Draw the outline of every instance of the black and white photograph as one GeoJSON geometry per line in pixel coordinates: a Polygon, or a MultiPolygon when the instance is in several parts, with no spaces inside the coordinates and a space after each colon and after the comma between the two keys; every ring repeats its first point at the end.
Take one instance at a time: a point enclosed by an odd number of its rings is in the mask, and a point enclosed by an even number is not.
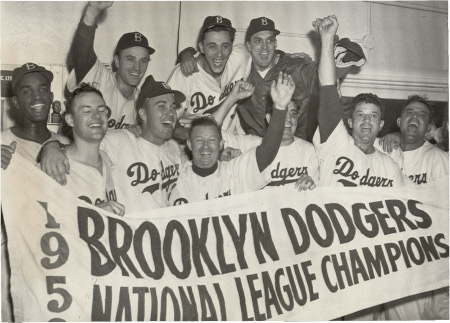
{"type": "Polygon", "coordinates": [[[190,321],[449,321],[449,111],[448,1],[186,1],[0,1],[1,149],[1,322],[190,321]]]}

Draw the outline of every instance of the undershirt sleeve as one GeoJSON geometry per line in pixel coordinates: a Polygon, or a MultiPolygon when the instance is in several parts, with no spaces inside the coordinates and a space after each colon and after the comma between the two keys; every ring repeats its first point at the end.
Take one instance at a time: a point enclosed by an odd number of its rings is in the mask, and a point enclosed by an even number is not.
{"type": "Polygon", "coordinates": [[[78,26],[72,45],[70,53],[74,67],[76,78],[77,84],[81,82],[90,70],[94,65],[97,59],[97,56],[94,50],[94,45],[95,31],[98,25],[92,26],[88,26],[81,20],[78,26]]]}
{"type": "Polygon", "coordinates": [[[323,143],[327,141],[329,137],[343,117],[343,112],[342,103],[338,93],[335,85],[328,85],[320,87],[320,101],[318,115],[319,128],[321,143],[323,143]]]}
{"type": "Polygon", "coordinates": [[[284,129],[284,123],[287,111],[288,110],[279,110],[274,108],[272,114],[271,120],[264,136],[261,144],[256,149],[256,156],[258,167],[261,173],[268,166],[272,163],[276,156],[278,152],[282,137],[284,129]]]}

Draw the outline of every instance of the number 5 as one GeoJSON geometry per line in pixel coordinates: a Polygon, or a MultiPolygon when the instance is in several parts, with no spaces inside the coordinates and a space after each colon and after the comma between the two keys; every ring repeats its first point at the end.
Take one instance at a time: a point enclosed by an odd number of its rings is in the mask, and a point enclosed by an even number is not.
{"type": "Polygon", "coordinates": [[[57,284],[65,284],[66,280],[64,276],[46,276],[47,289],[47,293],[50,295],[55,293],[60,295],[63,297],[63,301],[60,307],[56,299],[49,301],[47,307],[49,311],[53,312],[60,313],[68,309],[71,305],[72,301],[72,297],[68,291],[62,288],[55,288],[54,285],[57,284]]]}

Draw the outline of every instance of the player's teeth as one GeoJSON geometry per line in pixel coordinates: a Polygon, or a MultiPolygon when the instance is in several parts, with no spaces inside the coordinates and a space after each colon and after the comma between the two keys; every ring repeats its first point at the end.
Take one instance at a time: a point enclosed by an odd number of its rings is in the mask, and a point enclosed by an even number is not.
{"type": "Polygon", "coordinates": [[[43,107],[45,105],[43,104],[35,104],[37,105],[32,105],[31,108],[35,109],[39,109],[43,107]]]}

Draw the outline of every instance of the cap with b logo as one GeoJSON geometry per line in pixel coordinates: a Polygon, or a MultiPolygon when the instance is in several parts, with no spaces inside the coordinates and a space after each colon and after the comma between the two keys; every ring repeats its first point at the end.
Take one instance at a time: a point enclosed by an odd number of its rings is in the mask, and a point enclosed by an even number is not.
{"type": "Polygon", "coordinates": [[[20,79],[25,75],[31,73],[39,73],[41,74],[51,83],[53,79],[53,73],[45,68],[45,67],[32,63],[27,63],[19,67],[14,69],[12,77],[12,81],[11,83],[13,91],[15,91],[15,88],[20,79]]]}
{"type": "Polygon", "coordinates": [[[209,16],[205,18],[201,31],[202,35],[207,30],[211,28],[216,26],[220,26],[224,27],[228,29],[234,34],[236,31],[232,26],[232,24],[230,20],[221,16],[209,16]]]}
{"type": "Polygon", "coordinates": [[[120,51],[128,48],[138,46],[143,47],[148,49],[149,53],[149,55],[154,54],[155,50],[149,46],[147,38],[142,34],[139,32],[131,32],[123,35],[122,36],[119,41],[116,48],[115,53],[116,55],[120,51]]]}
{"type": "Polygon", "coordinates": [[[280,32],[280,31],[276,29],[273,20],[270,19],[266,17],[261,17],[253,19],[252,19],[249,26],[247,30],[246,39],[249,40],[252,35],[258,32],[267,30],[269,31],[273,31],[277,36],[280,32]]]}
{"type": "Polygon", "coordinates": [[[154,77],[150,74],[145,80],[141,88],[140,92],[136,101],[136,106],[138,109],[141,108],[144,103],[147,99],[170,93],[174,93],[175,101],[178,105],[179,104],[185,101],[186,97],[182,92],[176,90],[172,90],[165,82],[155,81],[154,77]]]}

